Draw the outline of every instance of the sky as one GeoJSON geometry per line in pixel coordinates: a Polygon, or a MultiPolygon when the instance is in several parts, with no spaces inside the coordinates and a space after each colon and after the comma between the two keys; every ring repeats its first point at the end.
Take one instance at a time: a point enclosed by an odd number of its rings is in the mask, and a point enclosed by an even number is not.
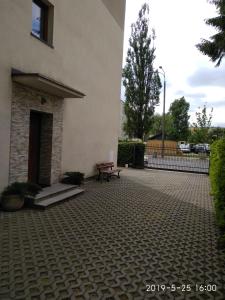
{"type": "MultiPolygon", "coordinates": [[[[195,112],[206,103],[209,112],[213,106],[213,114],[212,125],[225,127],[225,60],[219,67],[215,67],[215,63],[211,62],[209,57],[202,54],[195,46],[202,38],[207,39],[215,33],[215,29],[205,24],[204,20],[217,15],[215,6],[207,2],[207,0],[140,0],[126,0],[126,14],[125,21],[124,42],[123,65],[125,64],[126,57],[131,31],[131,24],[136,21],[140,8],[145,2],[149,4],[150,9],[149,20],[150,18],[149,27],[155,29],[156,35],[155,45],[156,47],[156,58],[154,64],[155,69],[162,65],[166,75],[166,111],[168,111],[171,102],[183,96],[190,104],[190,122],[195,122],[195,112]]],[[[162,113],[162,107],[163,91],[161,91],[160,105],[156,108],[156,112],[162,113]]],[[[124,88],[122,87],[121,96],[124,100],[124,88]]]]}

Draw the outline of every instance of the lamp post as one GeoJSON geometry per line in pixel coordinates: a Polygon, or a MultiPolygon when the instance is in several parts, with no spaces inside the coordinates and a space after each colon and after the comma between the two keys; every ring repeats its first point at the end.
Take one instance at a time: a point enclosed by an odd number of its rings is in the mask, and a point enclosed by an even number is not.
{"type": "Polygon", "coordinates": [[[163,66],[159,66],[159,67],[162,71],[163,72],[158,72],[162,74],[164,78],[163,89],[163,108],[162,125],[162,151],[161,156],[164,157],[165,140],[165,108],[166,92],[166,81],[165,72],[163,68],[161,67],[163,66]]]}

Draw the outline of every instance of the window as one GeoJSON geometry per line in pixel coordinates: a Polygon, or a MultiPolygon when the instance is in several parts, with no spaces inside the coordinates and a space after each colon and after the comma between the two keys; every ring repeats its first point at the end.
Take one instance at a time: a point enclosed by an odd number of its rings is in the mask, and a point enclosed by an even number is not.
{"type": "Polygon", "coordinates": [[[53,23],[53,7],[49,2],[42,0],[33,0],[32,3],[32,35],[43,41],[49,43],[47,44],[52,44],[53,23]]]}

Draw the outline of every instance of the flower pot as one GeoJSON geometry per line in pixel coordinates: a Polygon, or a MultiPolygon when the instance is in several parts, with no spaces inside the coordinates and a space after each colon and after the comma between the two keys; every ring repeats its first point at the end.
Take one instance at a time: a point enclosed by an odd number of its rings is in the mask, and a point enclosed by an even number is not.
{"type": "Polygon", "coordinates": [[[6,195],[8,196],[3,196],[1,199],[1,206],[3,210],[8,211],[16,211],[22,208],[24,204],[24,198],[18,195],[6,195]]]}
{"type": "Polygon", "coordinates": [[[33,206],[35,202],[36,197],[32,195],[28,195],[24,197],[24,206],[27,207],[33,207],[33,206]]]}

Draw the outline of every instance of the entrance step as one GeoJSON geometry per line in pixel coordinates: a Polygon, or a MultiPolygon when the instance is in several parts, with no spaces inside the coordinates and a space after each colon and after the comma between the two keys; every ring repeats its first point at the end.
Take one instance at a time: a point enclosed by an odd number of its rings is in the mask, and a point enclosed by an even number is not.
{"type": "Polygon", "coordinates": [[[60,193],[68,191],[78,187],[77,185],[64,184],[60,183],[55,183],[48,187],[43,188],[41,192],[40,193],[36,195],[35,200],[39,201],[49,197],[49,196],[54,195],[60,194],[60,193]]]}
{"type": "Polygon", "coordinates": [[[76,185],[72,185],[57,183],[58,184],[53,184],[52,186],[44,188],[35,198],[34,200],[33,207],[44,209],[50,206],[76,196],[84,192],[84,189],[80,188],[76,185]]]}

